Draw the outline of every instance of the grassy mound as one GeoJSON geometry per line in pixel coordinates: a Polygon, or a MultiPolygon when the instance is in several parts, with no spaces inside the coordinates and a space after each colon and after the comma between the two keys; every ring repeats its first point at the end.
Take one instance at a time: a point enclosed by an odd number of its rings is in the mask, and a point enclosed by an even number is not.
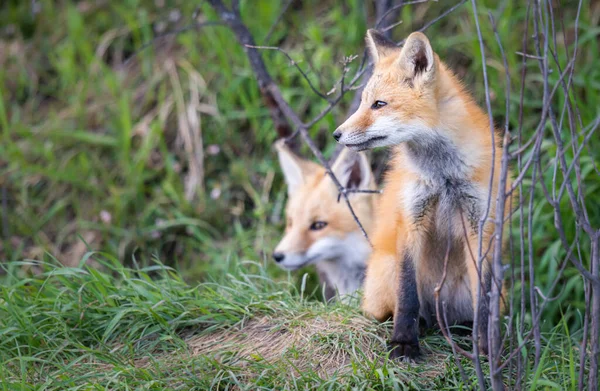
{"type": "MultiPolygon", "coordinates": [[[[224,279],[190,286],[171,268],[161,265],[138,269],[125,268],[109,255],[87,253],[81,265],[93,260],[102,271],[87,266],[67,268],[50,263],[23,262],[10,264],[8,275],[3,278],[0,299],[0,379],[3,389],[44,389],[57,390],[102,389],[346,389],[445,389],[468,388],[476,385],[472,364],[466,359],[454,357],[448,344],[438,333],[432,332],[422,340],[424,356],[414,365],[387,360],[386,341],[391,330],[389,324],[380,324],[364,317],[358,309],[357,300],[347,304],[315,301],[304,292],[298,292],[289,281],[276,282],[270,279],[261,265],[254,263],[234,264],[224,279]],[[43,273],[27,276],[23,266],[36,266],[43,273]]],[[[541,386],[559,389],[572,389],[579,355],[564,328],[548,335],[542,363],[536,372],[526,375],[531,387],[541,386]]],[[[522,350],[524,361],[529,357],[527,343],[522,350]]],[[[507,385],[511,385],[510,368],[506,368],[507,385]]],[[[455,340],[468,347],[468,337],[455,340]]]]}

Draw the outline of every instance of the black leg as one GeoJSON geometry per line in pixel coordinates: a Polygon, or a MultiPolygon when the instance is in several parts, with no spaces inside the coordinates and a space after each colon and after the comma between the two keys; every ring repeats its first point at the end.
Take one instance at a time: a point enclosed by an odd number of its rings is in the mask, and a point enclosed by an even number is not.
{"type": "Polygon", "coordinates": [[[390,349],[390,358],[397,358],[401,357],[410,360],[414,359],[420,355],[418,337],[419,327],[419,301],[418,296],[415,265],[413,257],[406,252],[400,267],[400,272],[397,307],[394,316],[394,326],[390,349]]]}

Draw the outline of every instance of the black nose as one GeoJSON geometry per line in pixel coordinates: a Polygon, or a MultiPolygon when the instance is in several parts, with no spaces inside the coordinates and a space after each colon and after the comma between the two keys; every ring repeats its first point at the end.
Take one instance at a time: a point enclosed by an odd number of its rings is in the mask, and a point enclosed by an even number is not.
{"type": "Polygon", "coordinates": [[[273,253],[273,260],[274,258],[275,262],[280,263],[285,257],[286,256],[282,253],[273,253]]]}
{"type": "Polygon", "coordinates": [[[333,136],[336,141],[340,141],[339,140],[342,134],[340,130],[339,129],[335,131],[334,130],[333,136]]]}

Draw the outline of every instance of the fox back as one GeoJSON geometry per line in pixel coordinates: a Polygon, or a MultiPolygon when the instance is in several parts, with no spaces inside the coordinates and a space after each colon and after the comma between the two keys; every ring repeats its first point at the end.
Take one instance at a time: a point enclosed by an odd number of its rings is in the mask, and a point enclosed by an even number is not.
{"type": "MultiPolygon", "coordinates": [[[[327,300],[331,299],[337,291],[340,295],[350,294],[361,286],[368,257],[371,251],[370,247],[353,218],[345,202],[339,201],[338,190],[323,167],[297,156],[280,140],[276,145],[280,163],[288,188],[288,199],[286,207],[286,226],[285,235],[275,249],[273,257],[279,266],[287,270],[295,270],[313,263],[317,268],[322,285],[325,285],[325,295],[327,300]]],[[[344,148],[331,168],[339,182],[348,189],[373,189],[375,185],[372,173],[366,156],[344,148]]],[[[352,207],[364,228],[369,231],[371,227],[375,196],[371,194],[350,193],[349,197],[352,207]]]]}

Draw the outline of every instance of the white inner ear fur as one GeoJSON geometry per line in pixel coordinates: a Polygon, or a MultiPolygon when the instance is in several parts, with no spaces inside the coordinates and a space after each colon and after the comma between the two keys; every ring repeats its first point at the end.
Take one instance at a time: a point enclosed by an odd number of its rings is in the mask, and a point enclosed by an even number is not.
{"type": "Polygon", "coordinates": [[[398,60],[399,64],[406,72],[408,77],[414,77],[422,74],[424,78],[429,79],[434,68],[434,63],[435,61],[433,51],[429,41],[425,35],[421,33],[413,33],[408,38],[401,52],[398,60]]]}
{"type": "Polygon", "coordinates": [[[364,153],[358,153],[346,148],[344,148],[336,160],[332,168],[332,170],[341,185],[347,188],[369,189],[370,184],[373,176],[367,157],[364,153]],[[360,176],[358,186],[354,183],[350,183],[351,175],[357,168],[360,176]]]}
{"type": "Polygon", "coordinates": [[[304,184],[304,175],[300,161],[302,160],[291,152],[286,146],[281,143],[277,143],[277,151],[279,160],[288,189],[288,193],[291,194],[295,192],[300,186],[304,184]]]}
{"type": "Polygon", "coordinates": [[[377,63],[379,60],[379,55],[378,51],[377,46],[373,38],[371,30],[370,29],[367,33],[366,38],[366,42],[369,53],[370,56],[374,63],[377,63]]]}
{"type": "Polygon", "coordinates": [[[390,54],[398,49],[393,42],[389,41],[384,35],[373,29],[369,29],[367,33],[365,38],[369,54],[374,63],[378,63],[381,58],[390,54]]]}

